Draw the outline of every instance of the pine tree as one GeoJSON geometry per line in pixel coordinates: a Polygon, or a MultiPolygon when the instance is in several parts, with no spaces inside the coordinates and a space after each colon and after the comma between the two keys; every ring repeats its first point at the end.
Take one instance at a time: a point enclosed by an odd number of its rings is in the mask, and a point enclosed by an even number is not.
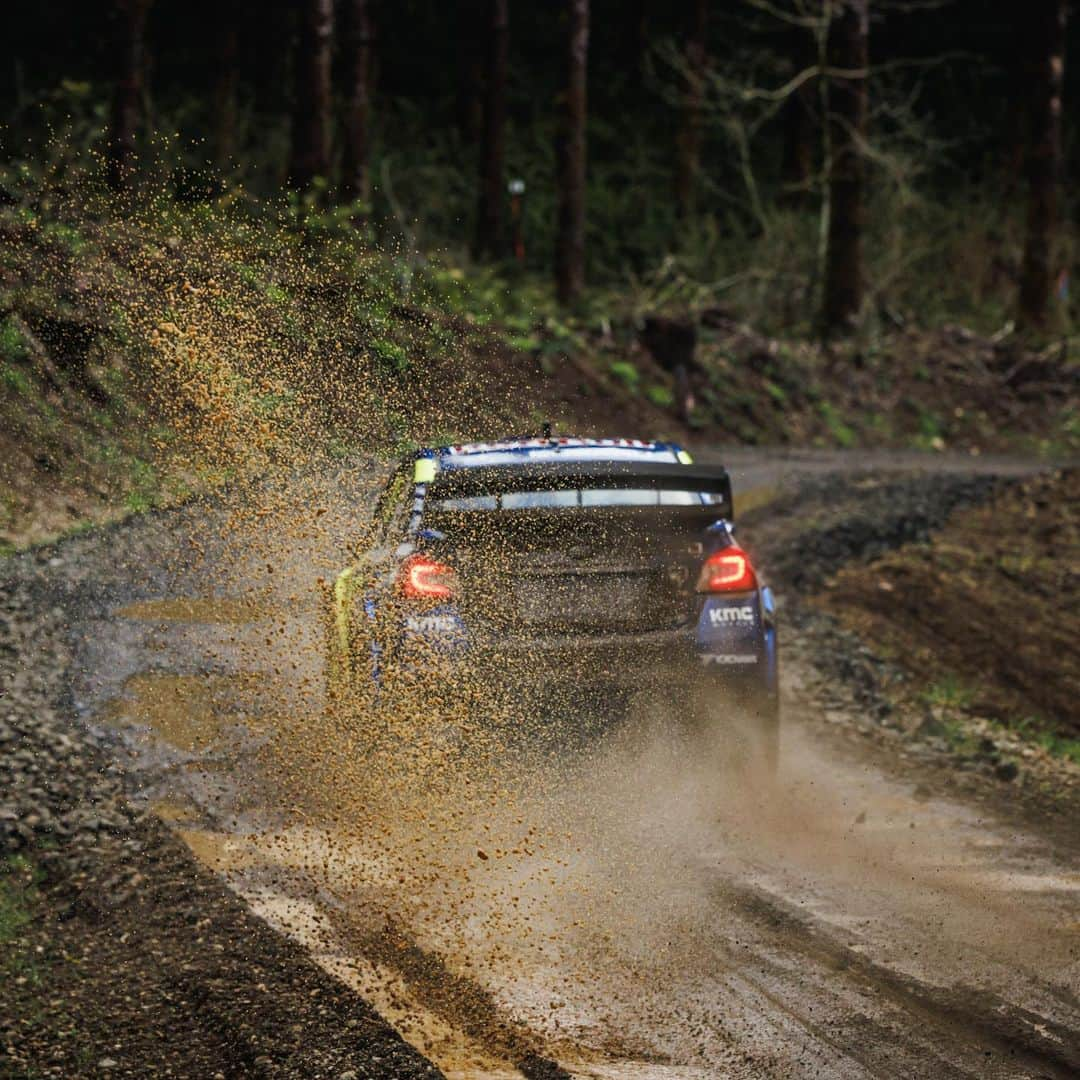
{"type": "Polygon", "coordinates": [[[509,26],[507,0],[488,0],[487,48],[483,118],[483,135],[480,153],[480,170],[475,251],[478,256],[495,255],[499,252],[502,229],[503,189],[505,144],[506,96],[509,26]]]}
{"type": "Polygon", "coordinates": [[[299,6],[299,29],[296,40],[294,70],[294,104],[291,153],[288,175],[290,185],[300,190],[308,189],[317,177],[328,177],[330,170],[331,61],[333,30],[333,0],[304,0],[299,6]]]}
{"type": "Polygon", "coordinates": [[[241,25],[240,0],[224,0],[220,10],[220,26],[216,42],[216,72],[214,86],[213,146],[214,160],[220,170],[225,171],[233,167],[236,147],[237,99],[239,79],[238,61],[241,25]]]}
{"type": "Polygon", "coordinates": [[[675,193],[678,212],[681,218],[692,218],[696,205],[703,126],[703,110],[707,55],[708,0],[691,0],[685,47],[685,81],[682,120],[677,142],[677,163],[675,193]]]}
{"type": "Polygon", "coordinates": [[[369,0],[349,0],[344,27],[347,80],[342,171],[342,187],[347,198],[367,201],[370,191],[369,163],[370,159],[371,89],[373,66],[374,37],[369,0]]]}
{"type": "Polygon", "coordinates": [[[823,328],[826,334],[849,329],[861,310],[863,297],[863,272],[862,245],[864,225],[864,150],[868,118],[869,0],[837,0],[828,31],[829,101],[829,211],[823,306],[823,328]]]}
{"type": "MultiPolygon", "coordinates": [[[[816,132],[815,105],[820,85],[816,78],[804,78],[786,97],[782,108],[783,142],[781,173],[783,188],[782,200],[790,206],[807,205],[814,174],[816,152],[815,139],[816,132]]],[[[799,25],[790,28],[786,35],[788,51],[793,67],[793,76],[797,77],[818,64],[813,33],[808,27],[799,25]]]]}
{"type": "Polygon", "coordinates": [[[558,299],[565,304],[575,301],[584,289],[587,89],[586,85],[589,29],[589,0],[567,0],[568,22],[566,40],[566,80],[561,103],[561,123],[556,145],[558,165],[558,215],[556,245],[556,280],[558,299]]]}
{"type": "Polygon", "coordinates": [[[1046,327],[1053,282],[1053,238],[1057,230],[1061,156],[1062,95],[1065,53],[1066,0],[1036,0],[1019,17],[1028,22],[1030,45],[1028,87],[1029,115],[1026,154],[1026,174],[1028,182],[1028,207],[1026,237],[1019,294],[1019,324],[1028,330],[1046,327]]]}
{"type": "Polygon", "coordinates": [[[115,191],[130,187],[136,167],[136,138],[142,115],[142,105],[145,88],[145,27],[151,0],[116,0],[114,7],[115,28],[115,78],[110,117],[108,147],[109,182],[115,191]]]}

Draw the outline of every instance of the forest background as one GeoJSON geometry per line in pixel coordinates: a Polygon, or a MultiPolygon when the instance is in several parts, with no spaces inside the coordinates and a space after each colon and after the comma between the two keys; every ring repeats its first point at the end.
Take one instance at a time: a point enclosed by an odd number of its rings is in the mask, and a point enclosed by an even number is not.
{"type": "MultiPolygon", "coordinates": [[[[299,336],[338,378],[351,362],[375,390],[392,443],[410,436],[399,405],[421,383],[473,368],[466,382],[529,398],[528,422],[582,397],[619,402],[615,414],[642,429],[703,432],[737,441],[1029,449],[1056,455],[1077,447],[1076,370],[1069,351],[1079,309],[1070,283],[1077,209],[1069,183],[1079,151],[1067,118],[1077,79],[1066,62],[1076,27],[1063,0],[678,0],[460,1],[256,0],[52,0],[11,10],[0,80],[0,223],[5,241],[0,294],[0,353],[6,422],[20,446],[34,444],[25,469],[58,475],[63,459],[88,456],[74,430],[124,432],[147,393],[135,385],[150,369],[161,383],[161,326],[179,327],[169,290],[211,280],[269,331],[255,348],[249,329],[198,330],[204,354],[228,365],[228,393],[246,393],[275,425],[288,410],[299,336]],[[174,255],[168,272],[140,265],[148,243],[174,255]],[[256,374],[242,352],[264,354],[256,374]],[[552,386],[525,392],[534,375],[552,386]]],[[[324,443],[356,446],[360,435],[322,411],[324,443]]],[[[456,415],[445,419],[447,432],[471,427],[456,415]]]]}

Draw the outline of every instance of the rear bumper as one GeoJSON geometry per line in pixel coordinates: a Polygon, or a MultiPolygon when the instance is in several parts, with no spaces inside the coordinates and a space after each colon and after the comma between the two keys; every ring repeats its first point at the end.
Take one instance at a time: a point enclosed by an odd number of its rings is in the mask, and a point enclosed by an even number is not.
{"type": "Polygon", "coordinates": [[[692,635],[667,633],[643,634],[615,639],[586,637],[525,641],[478,648],[467,661],[510,681],[527,680],[531,682],[591,684],[606,683],[632,687],[654,684],[659,680],[684,680],[694,668],[695,658],[692,635]]]}
{"type": "Polygon", "coordinates": [[[534,638],[509,637],[499,641],[471,642],[469,647],[449,655],[430,652],[413,643],[399,654],[401,665],[421,677],[428,672],[456,682],[459,676],[487,686],[519,687],[525,684],[557,684],[582,687],[602,684],[635,690],[665,686],[685,688],[705,682],[721,685],[765,685],[769,668],[763,649],[737,654],[703,652],[693,626],[679,629],[613,636],[583,635],[534,638]]]}

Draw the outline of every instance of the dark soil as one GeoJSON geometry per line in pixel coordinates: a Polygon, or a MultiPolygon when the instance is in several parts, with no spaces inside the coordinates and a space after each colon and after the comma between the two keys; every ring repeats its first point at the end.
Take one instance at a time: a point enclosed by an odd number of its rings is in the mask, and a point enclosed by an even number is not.
{"type": "Polygon", "coordinates": [[[804,594],[823,585],[826,580],[844,565],[866,562],[903,545],[928,539],[933,531],[942,527],[955,511],[987,500],[1003,482],[990,475],[924,474],[899,478],[885,474],[845,474],[803,478],[796,489],[739,520],[747,528],[747,538],[758,548],[774,582],[783,593],[804,594]]]}
{"type": "Polygon", "coordinates": [[[1038,353],[1017,340],[989,338],[959,326],[932,328],[906,326],[863,339],[822,345],[807,341],[772,339],[725,315],[705,313],[698,354],[700,368],[695,377],[702,419],[719,432],[717,440],[730,439],[757,445],[802,445],[888,447],[917,446],[925,449],[1018,448],[1059,454],[1076,451],[1075,437],[1069,433],[1080,387],[1080,373],[1060,343],[1038,353]]]}
{"type": "Polygon", "coordinates": [[[161,233],[145,221],[99,221],[63,200],[50,211],[65,219],[62,233],[79,239],[74,249],[54,239],[47,220],[30,224],[11,207],[0,214],[0,550],[41,542],[85,523],[100,523],[152,505],[168,505],[243,469],[254,445],[275,445],[275,460],[290,467],[324,449],[384,447],[408,440],[500,436],[554,420],[567,432],[633,436],[654,435],[763,446],[908,447],[1067,453],[1077,449],[1075,420],[1080,371],[1060,344],[1038,352],[1017,341],[982,337],[960,327],[882,329],[869,338],[831,344],[770,338],[719,309],[701,312],[694,324],[618,313],[539,318],[523,337],[488,322],[482,312],[371,295],[318,260],[297,275],[254,243],[251,251],[215,248],[213,231],[180,244],[170,225],[161,233]],[[185,339],[209,367],[199,377],[214,394],[197,393],[160,332],[172,340],[175,293],[206,298],[186,315],[185,339]],[[659,347],[654,330],[661,323],[680,328],[678,348],[659,347]],[[274,411],[300,394],[304,424],[274,411]],[[209,299],[221,287],[232,297],[227,310],[209,299]],[[305,340],[312,352],[291,347],[305,340]]]}
{"type": "MultiPolygon", "coordinates": [[[[0,752],[0,943],[4,951],[0,998],[0,1076],[166,1076],[406,1077],[439,1075],[351,991],[257,918],[161,824],[127,803],[115,746],[77,721],[68,690],[71,661],[66,623],[74,608],[108,608],[121,595],[148,589],[152,565],[167,561],[177,519],[190,513],[212,532],[211,511],[193,505],[182,511],[146,516],[105,536],[83,536],[10,562],[0,583],[0,752]]],[[[1042,790],[1025,767],[1005,778],[996,748],[967,751],[927,736],[915,704],[929,677],[898,662],[881,641],[828,607],[844,590],[828,581],[880,581],[881,566],[935,549],[954,528],[966,527],[963,543],[974,549],[1004,514],[1011,535],[1024,525],[1048,563],[1035,573],[1048,600],[1056,589],[1075,599],[1075,576],[1052,577],[1074,560],[1075,523],[1052,528],[1038,517],[1076,500],[1075,473],[1025,484],[964,476],[803,476],[797,489],[740,520],[740,532],[781,591],[785,657],[804,660],[816,672],[813,692],[834,718],[839,740],[876,741],[897,770],[935,788],[962,789],[997,812],[1035,811],[1053,826],[1074,832],[1073,803],[1042,790]],[[800,598],[812,590],[825,591],[825,609],[800,598]]],[[[514,1054],[527,1075],[543,1075],[551,1063],[514,1054]]],[[[1060,645],[1045,654],[1047,672],[1066,669],[1060,645]]],[[[1050,602],[1039,608],[1044,622],[1056,614],[1050,602]]]]}
{"type": "Polygon", "coordinates": [[[102,858],[76,887],[54,875],[33,891],[27,907],[32,921],[9,945],[1,1027],[6,1045],[0,1076],[354,1077],[432,1077],[441,1075],[354,994],[312,962],[301,947],[271,930],[210,873],[196,866],[188,850],[161,825],[147,819],[127,836],[138,844],[136,852],[102,858]]]}
{"type": "Polygon", "coordinates": [[[1060,737],[1076,730],[1077,546],[1076,533],[1077,471],[1069,470],[1025,480],[955,475],[879,476],[828,475],[802,479],[797,489],[743,517],[741,539],[767,569],[780,595],[784,656],[803,662],[811,673],[810,693],[824,707],[838,741],[876,742],[898,775],[909,775],[922,791],[961,792],[995,814],[1008,814],[1075,849],[1075,814],[1080,808],[1080,777],[1074,767],[1046,750],[1048,733],[1068,750],[1075,742],[1060,743],[1060,737]],[[940,694],[956,694],[958,702],[939,702],[940,694]]]}
{"type": "Polygon", "coordinates": [[[909,544],[862,567],[845,569],[830,583],[820,603],[911,674],[930,680],[951,680],[965,709],[1009,725],[1026,721],[1039,730],[1074,739],[1080,736],[1080,487],[1080,470],[1072,469],[1040,477],[1002,492],[980,508],[958,514],[934,537],[909,544]]]}

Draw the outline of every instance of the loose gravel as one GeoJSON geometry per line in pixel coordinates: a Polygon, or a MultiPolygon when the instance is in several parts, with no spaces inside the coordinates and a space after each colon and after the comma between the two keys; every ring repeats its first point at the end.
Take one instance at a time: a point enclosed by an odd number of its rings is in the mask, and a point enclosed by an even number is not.
{"type": "Polygon", "coordinates": [[[123,776],[108,736],[78,723],[68,691],[70,655],[63,592],[53,593],[45,582],[52,552],[40,551],[9,562],[0,572],[0,899],[10,918],[0,923],[4,958],[0,989],[0,1076],[82,1077],[89,1076],[429,1078],[441,1075],[354,993],[312,962],[304,951],[259,920],[154,816],[133,806],[125,796],[123,776]]]}
{"type": "MultiPolygon", "coordinates": [[[[0,1076],[429,1077],[440,1075],[360,999],[247,909],[159,820],[127,800],[117,735],[84,725],[71,698],[69,618],[136,598],[132,577],[172,542],[162,517],[150,514],[139,522],[11,559],[0,567],[0,870],[0,896],[23,906],[27,919],[1,943],[9,955],[0,984],[0,1076]]],[[[890,739],[916,771],[986,773],[999,800],[1002,783],[988,757],[986,768],[964,765],[909,730],[887,689],[897,673],[828,617],[798,600],[844,565],[927,536],[958,509],[985,500],[1000,482],[986,477],[924,476],[901,479],[846,475],[805,477],[797,490],[742,519],[747,538],[780,589],[787,649],[798,651],[842,737],[890,739]]]]}

